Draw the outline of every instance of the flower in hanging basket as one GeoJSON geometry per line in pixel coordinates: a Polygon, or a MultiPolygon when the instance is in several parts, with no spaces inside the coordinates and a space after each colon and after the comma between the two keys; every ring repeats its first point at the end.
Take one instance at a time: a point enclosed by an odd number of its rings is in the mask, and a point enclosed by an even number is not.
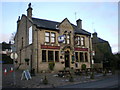
{"type": "Polygon", "coordinates": [[[29,59],[27,58],[26,57],[25,62],[29,62],[29,59]]]}

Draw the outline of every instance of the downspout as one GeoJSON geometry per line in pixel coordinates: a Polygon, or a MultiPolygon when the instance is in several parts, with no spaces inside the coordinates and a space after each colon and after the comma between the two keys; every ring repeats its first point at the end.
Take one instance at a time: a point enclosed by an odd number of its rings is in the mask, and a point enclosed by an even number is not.
{"type": "Polygon", "coordinates": [[[90,35],[89,38],[89,46],[90,52],[89,50],[90,54],[90,67],[92,67],[92,53],[91,55],[92,49],[92,44],[90,40],[90,35]]]}
{"type": "Polygon", "coordinates": [[[37,32],[37,74],[39,70],[38,67],[39,69],[38,64],[38,30],[36,28],[37,32]]]}

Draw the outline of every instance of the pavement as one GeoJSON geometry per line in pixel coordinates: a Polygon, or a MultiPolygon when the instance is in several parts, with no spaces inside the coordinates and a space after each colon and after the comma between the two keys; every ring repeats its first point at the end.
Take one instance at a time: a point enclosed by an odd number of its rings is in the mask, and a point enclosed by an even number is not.
{"type": "Polygon", "coordinates": [[[10,71],[10,67],[12,67],[12,65],[3,65],[2,72],[2,88],[54,88],[67,85],[71,85],[80,83],[91,82],[99,80],[113,76],[111,75],[113,74],[109,73],[105,76],[104,77],[102,73],[96,74],[98,73],[95,73],[95,77],[94,79],[90,79],[90,76],[81,75],[83,76],[81,76],[73,75],[74,79],[74,82],[69,82],[69,78],[67,77],[58,77],[57,75],[58,73],[57,72],[47,73],[49,72],[45,73],[39,73],[34,76],[33,75],[31,80],[27,80],[25,79],[21,80],[22,75],[23,71],[22,70],[18,70],[14,72],[8,72],[10,71]],[[45,76],[47,77],[48,83],[47,85],[44,85],[43,82],[42,82],[45,76]],[[6,68],[8,70],[6,76],[4,73],[4,69],[6,68]]]}

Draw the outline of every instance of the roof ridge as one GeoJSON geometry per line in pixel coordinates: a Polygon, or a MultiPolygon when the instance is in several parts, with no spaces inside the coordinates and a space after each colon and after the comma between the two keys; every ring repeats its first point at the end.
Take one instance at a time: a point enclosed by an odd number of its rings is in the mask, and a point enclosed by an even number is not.
{"type": "Polygon", "coordinates": [[[52,22],[61,23],[56,21],[51,20],[43,19],[32,17],[32,19],[36,19],[41,20],[52,22]]]}

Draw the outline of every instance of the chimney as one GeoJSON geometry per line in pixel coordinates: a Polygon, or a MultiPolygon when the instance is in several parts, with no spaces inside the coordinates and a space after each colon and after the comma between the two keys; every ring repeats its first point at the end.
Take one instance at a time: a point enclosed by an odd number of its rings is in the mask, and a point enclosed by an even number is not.
{"type": "Polygon", "coordinates": [[[83,20],[79,19],[75,22],[77,23],[77,27],[78,29],[82,29],[82,21],[83,20]]]}
{"type": "Polygon", "coordinates": [[[20,21],[20,17],[19,15],[17,22],[17,28],[19,25],[20,21]]]}
{"type": "Polygon", "coordinates": [[[94,43],[97,43],[98,41],[97,33],[95,32],[91,35],[93,35],[93,39],[94,43]]]}
{"type": "Polygon", "coordinates": [[[32,18],[32,10],[33,10],[31,6],[31,2],[30,4],[29,2],[27,12],[27,17],[32,18]]]}
{"type": "Polygon", "coordinates": [[[91,35],[93,35],[93,38],[97,38],[97,33],[95,32],[91,35]]]}

